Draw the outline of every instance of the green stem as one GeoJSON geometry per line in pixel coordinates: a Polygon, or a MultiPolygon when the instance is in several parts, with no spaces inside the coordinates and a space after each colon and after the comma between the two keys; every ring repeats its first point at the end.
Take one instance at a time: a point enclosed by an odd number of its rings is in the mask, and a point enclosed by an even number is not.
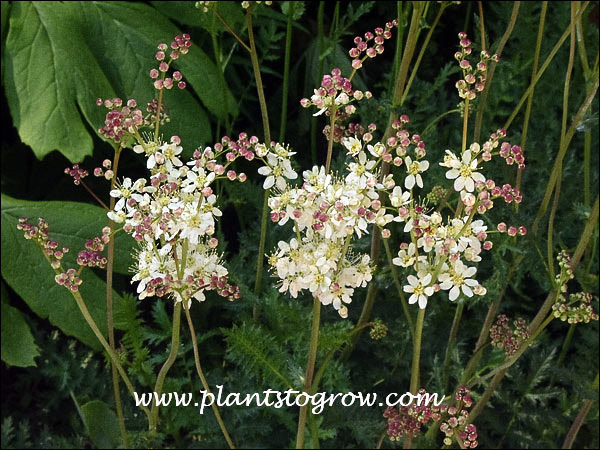
{"type": "MultiPolygon", "coordinates": [[[[483,115],[486,107],[487,99],[495,70],[497,66],[497,62],[490,64],[488,71],[484,89],[481,95],[475,121],[474,142],[478,142],[480,135],[482,125],[483,115]]],[[[520,3],[519,1],[514,2],[512,13],[506,30],[495,52],[500,58],[501,56],[502,52],[513,30],[517,20],[520,3]]]]}
{"type": "MultiPolygon", "coordinates": [[[[319,63],[318,68],[318,77],[322,76],[323,68],[323,59],[321,59],[321,54],[323,53],[324,39],[323,25],[324,23],[324,12],[325,2],[320,0],[317,18],[318,50],[318,59],[319,63]]],[[[313,116],[311,118],[311,133],[310,137],[311,141],[311,157],[313,165],[317,165],[317,117],[313,116]]]]}
{"type": "Polygon", "coordinates": [[[455,314],[451,328],[446,349],[443,366],[442,377],[442,385],[444,390],[446,389],[448,382],[449,375],[448,373],[450,364],[451,356],[453,350],[457,335],[459,326],[462,316],[464,308],[464,302],[460,301],[456,309],[455,314]]]}
{"type": "Polygon", "coordinates": [[[415,337],[413,345],[413,354],[411,372],[410,391],[412,394],[416,394],[419,388],[420,362],[420,358],[422,339],[422,333],[424,322],[425,313],[426,309],[419,309],[415,330],[415,337]]]}
{"type": "MultiPolygon", "coordinates": [[[[321,301],[314,296],[313,301],[312,326],[305,378],[304,392],[310,393],[311,389],[317,352],[320,320],[321,301]]],[[[305,432],[306,422],[308,410],[308,401],[304,406],[300,407],[298,426],[297,432],[296,449],[300,449],[304,448],[305,432]]]]}
{"type": "Polygon", "coordinates": [[[156,399],[161,397],[165,378],[168,372],[174,363],[178,352],[180,340],[180,326],[182,302],[176,302],[174,306],[172,329],[171,348],[167,359],[161,368],[157,377],[153,393],[155,397],[155,401],[152,406],[152,426],[151,431],[154,435],[157,431],[158,427],[159,407],[156,401],[156,399]]]}
{"type": "Polygon", "coordinates": [[[455,113],[460,112],[460,109],[452,109],[441,114],[429,123],[421,134],[421,136],[425,136],[428,131],[438,122],[447,115],[455,113]]]}
{"type": "MultiPolygon", "coordinates": [[[[584,403],[582,407],[574,421],[562,445],[562,449],[568,449],[572,448],[579,430],[583,423],[593,404],[594,400],[588,398],[584,403]]],[[[598,389],[598,381],[599,377],[597,372],[596,378],[593,383],[592,387],[597,393],[598,389]]]]}
{"type": "MultiPolygon", "coordinates": [[[[108,225],[110,229],[110,239],[107,252],[106,279],[106,296],[107,318],[108,341],[112,350],[116,349],[114,326],[113,303],[113,278],[114,256],[114,221],[109,220],[108,225]]],[[[128,448],[129,444],[122,407],[119,384],[119,378],[116,366],[111,363],[111,368],[113,389],[115,400],[115,406],[124,447],[128,448]]],[[[113,177],[111,181],[111,191],[115,187],[121,150],[121,146],[116,146],[114,160],[112,165],[113,169],[113,177]]],[[[116,198],[110,197],[110,211],[114,209],[116,198]]]]}
{"type": "MultiPolygon", "coordinates": [[[[503,127],[506,131],[508,129],[533,90],[534,90],[535,86],[540,79],[567,38],[570,34],[570,24],[555,45],[540,68],[535,78],[524,93],[503,127]]],[[[585,10],[590,2],[588,0],[579,11],[576,17],[579,18],[585,10]]]]}
{"type": "Polygon", "coordinates": [[[291,56],[292,30],[293,17],[296,5],[296,2],[289,2],[288,18],[286,32],[286,40],[283,79],[281,120],[280,129],[279,142],[284,142],[286,129],[289,82],[289,72],[291,56]]]}
{"type": "Polygon", "coordinates": [[[561,367],[564,362],[568,350],[576,327],[575,323],[570,325],[569,329],[562,346],[561,351],[556,363],[556,367],[561,367]]]}
{"type": "Polygon", "coordinates": [[[309,414],[308,417],[308,424],[311,434],[312,441],[313,445],[313,448],[318,449],[320,449],[320,447],[318,429],[316,422],[315,417],[313,414],[309,414]]]}
{"type": "Polygon", "coordinates": [[[398,276],[395,265],[393,264],[393,260],[392,255],[389,244],[387,239],[383,239],[384,247],[385,248],[388,261],[388,264],[390,267],[395,285],[399,295],[404,313],[409,327],[409,330],[413,339],[415,334],[414,327],[414,322],[410,313],[409,307],[406,299],[400,282],[398,276]]]}
{"type": "MultiPolygon", "coordinates": [[[[530,84],[534,86],[534,81],[536,77],[538,68],[542,41],[548,2],[544,0],[541,10],[535,51],[530,84]]],[[[525,151],[530,117],[534,94],[533,88],[527,98],[527,103],[524,120],[520,145],[522,150],[525,151]]],[[[522,169],[519,168],[517,172],[516,189],[520,191],[521,187],[522,169]]],[[[516,209],[518,213],[519,204],[516,204],[516,209]]]]}
{"type": "MultiPolygon", "coordinates": [[[[252,21],[252,14],[250,8],[247,15],[248,25],[248,31],[250,46],[250,55],[257,89],[264,131],[265,144],[270,147],[271,141],[268,113],[264,92],[257,52],[255,42],[252,21]]],[[[266,241],[268,206],[269,191],[265,191],[261,221],[261,226],[258,255],[257,256],[257,266],[255,283],[254,288],[254,294],[258,295],[261,290],[263,266],[265,241],[266,241]]],[[[253,317],[257,320],[259,311],[257,307],[253,307],[253,317]]]]}
{"type": "MultiPolygon", "coordinates": [[[[90,313],[79,291],[70,291],[76,302],[84,318],[92,330],[111,359],[111,361],[116,367],[132,397],[136,397],[134,395],[135,389],[121,364],[118,356],[106,340],[90,313]]],[[[148,416],[149,424],[152,424],[150,410],[144,406],[139,406],[146,414],[148,416]]]]}
{"type": "Polygon", "coordinates": [[[477,1],[480,19],[480,31],[481,49],[484,50],[486,49],[485,34],[484,14],[483,11],[482,1],[477,1]]]}
{"type": "MultiPolygon", "coordinates": [[[[199,358],[199,351],[195,331],[188,307],[184,305],[184,309],[192,340],[196,370],[205,391],[209,394],[212,393],[202,370],[199,358]]],[[[213,402],[211,406],[221,430],[230,449],[235,449],[234,444],[229,434],[215,402],[213,402]]]]}

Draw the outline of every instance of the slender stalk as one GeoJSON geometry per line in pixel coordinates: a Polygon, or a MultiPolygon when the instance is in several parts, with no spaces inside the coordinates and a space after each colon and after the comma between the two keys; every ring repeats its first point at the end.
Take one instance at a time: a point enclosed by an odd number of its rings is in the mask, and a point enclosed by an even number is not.
{"type": "Polygon", "coordinates": [[[421,49],[412,70],[411,75],[408,81],[400,102],[401,106],[403,104],[409,91],[420,65],[433,33],[438,24],[441,17],[447,6],[447,4],[443,3],[440,8],[431,26],[421,47],[421,49]]]}
{"type": "MultiPolygon", "coordinates": [[[[205,391],[210,394],[211,392],[209,386],[202,370],[199,358],[199,351],[195,331],[188,307],[184,305],[184,309],[193,344],[194,357],[196,370],[205,391]]],[[[211,406],[221,430],[230,449],[234,449],[235,447],[233,442],[229,434],[215,402],[213,402],[211,406]]]]}
{"type": "MultiPolygon", "coordinates": [[[[323,71],[323,61],[321,58],[321,54],[323,53],[324,37],[323,27],[324,23],[324,12],[325,2],[320,0],[317,18],[317,31],[318,53],[318,76],[321,76],[323,71]]],[[[313,165],[317,165],[317,117],[313,116],[311,118],[311,156],[313,165]]]]}
{"type": "MultiPolygon", "coordinates": [[[[415,2],[413,5],[413,12],[409,29],[408,36],[397,76],[395,82],[392,103],[393,107],[399,106],[405,89],[406,78],[408,74],[408,71],[415,49],[423,11],[425,7],[424,2],[415,2]]],[[[371,282],[368,287],[366,299],[356,326],[359,327],[369,321],[378,289],[376,283],[371,282]]],[[[371,261],[378,261],[380,253],[380,233],[372,233],[370,257],[371,261]]],[[[347,346],[342,355],[342,360],[347,360],[350,356],[360,336],[358,332],[353,338],[351,343],[347,346]]],[[[396,112],[391,112],[383,141],[392,134],[392,124],[397,118],[396,112]]],[[[389,173],[389,164],[384,162],[381,171],[381,180],[389,173]]]]}
{"type": "Polygon", "coordinates": [[[249,52],[251,53],[252,51],[250,47],[243,41],[239,35],[237,35],[230,25],[224,20],[222,16],[218,13],[216,8],[213,8],[213,12],[216,17],[220,20],[228,32],[232,34],[235,38],[242,46],[244,48],[249,52]]]}
{"type": "MultiPolygon", "coordinates": [[[[463,121],[462,144],[461,148],[463,153],[464,153],[467,147],[468,124],[469,114],[469,100],[468,98],[464,100],[463,121]]],[[[462,204],[462,201],[459,203],[462,204]]]]}
{"type": "Polygon", "coordinates": [[[327,155],[326,158],[325,172],[328,173],[330,169],[331,162],[332,156],[332,152],[334,140],[335,122],[336,111],[335,109],[331,112],[330,119],[330,127],[328,141],[327,155]]]}
{"type": "MultiPolygon", "coordinates": [[[[524,93],[503,127],[504,129],[508,129],[519,112],[521,108],[533,90],[535,86],[540,79],[567,38],[570,34],[570,25],[569,25],[557,42],[540,68],[533,82],[529,86],[524,93]]],[[[590,3],[588,0],[577,13],[576,18],[580,17],[590,3]]]]}
{"type": "Polygon", "coordinates": [[[152,432],[156,434],[158,426],[159,407],[156,401],[161,396],[163,387],[164,381],[168,372],[174,363],[178,352],[180,341],[180,327],[182,302],[176,302],[174,308],[172,326],[171,348],[167,359],[161,368],[157,377],[154,389],[155,401],[152,406],[152,432]]]}
{"type": "MultiPolygon", "coordinates": [[[[109,220],[108,225],[110,229],[110,240],[108,244],[106,272],[106,297],[107,319],[108,341],[111,349],[116,350],[114,327],[113,302],[113,278],[114,256],[114,221],[109,220]]],[[[111,362],[112,381],[115,400],[115,405],[123,442],[125,448],[129,448],[129,443],[124,418],[121,401],[118,372],[114,364],[111,362]]],[[[115,188],[121,149],[120,145],[115,148],[115,154],[112,166],[113,172],[113,177],[111,181],[111,191],[115,188]]],[[[110,197],[110,210],[114,209],[116,198],[110,197]]]]}
{"type": "Polygon", "coordinates": [[[445,391],[448,383],[449,374],[448,373],[450,364],[451,356],[453,350],[457,335],[459,326],[462,316],[464,308],[464,302],[460,301],[457,306],[454,317],[449,336],[444,359],[442,375],[442,386],[445,391]]]}
{"type": "Polygon", "coordinates": [[[286,40],[284,64],[282,95],[282,106],[279,142],[284,142],[286,129],[287,117],[288,92],[289,88],[289,76],[291,55],[292,29],[293,17],[296,5],[296,2],[289,2],[288,18],[286,32],[286,40]]]}
{"type": "MultiPolygon", "coordinates": [[[[572,448],[579,430],[583,423],[593,404],[594,400],[588,398],[584,403],[573,423],[562,445],[562,449],[568,449],[572,448]]],[[[598,389],[598,383],[599,377],[597,372],[596,378],[593,383],[592,387],[597,393],[598,389]]]]}
{"type": "Polygon", "coordinates": [[[556,363],[556,367],[561,367],[566,357],[567,352],[569,348],[576,326],[574,323],[570,325],[569,329],[562,346],[561,351],[558,358],[556,363]]]}
{"type": "Polygon", "coordinates": [[[409,307],[406,299],[400,282],[397,274],[396,267],[393,263],[392,253],[387,239],[383,239],[384,247],[385,248],[388,261],[388,264],[390,267],[395,285],[399,295],[404,313],[408,324],[411,335],[414,339],[415,330],[414,332],[414,322],[410,313],[409,307]]]}
{"type": "MultiPolygon", "coordinates": [[[[312,324],[310,342],[305,378],[304,392],[310,393],[313,378],[317,352],[320,321],[320,315],[321,303],[319,299],[315,297],[313,300],[312,324]]],[[[296,449],[300,449],[304,448],[305,432],[306,422],[308,410],[308,403],[303,406],[300,409],[297,433],[296,449]]]]}
{"type": "MultiPolygon", "coordinates": [[[[487,77],[484,90],[481,94],[475,120],[474,139],[475,143],[479,141],[481,131],[483,116],[486,107],[488,95],[497,63],[491,63],[487,73],[487,77]]],[[[500,57],[505,46],[513,30],[517,20],[520,3],[519,1],[514,2],[512,13],[506,30],[495,52],[500,57]]]]}
{"type": "MultiPolygon", "coordinates": [[[[118,356],[114,350],[109,345],[89,311],[79,291],[71,292],[84,318],[103,347],[110,357],[112,362],[116,367],[132,397],[134,397],[135,388],[133,386],[126,372],[121,364],[118,356]]],[[[146,414],[148,416],[149,424],[151,424],[151,412],[146,406],[139,406],[146,414]]]]}
{"type": "MultiPolygon", "coordinates": [[[[536,77],[538,68],[542,41],[548,2],[544,1],[541,9],[535,50],[530,85],[535,85],[534,81],[536,77]]],[[[529,124],[529,120],[531,112],[534,94],[533,88],[527,98],[527,103],[524,120],[520,145],[523,151],[525,151],[526,144],[529,124]]],[[[520,191],[521,187],[522,169],[519,168],[517,172],[516,189],[520,191]]],[[[516,204],[516,209],[518,213],[519,204],[516,204]]]]}
{"type": "Polygon", "coordinates": [[[486,49],[485,34],[485,28],[484,15],[483,10],[482,1],[477,1],[480,19],[480,31],[481,49],[484,50],[486,49]]]}
{"type": "MultiPolygon", "coordinates": [[[[250,8],[247,15],[249,40],[250,44],[250,55],[256,84],[262,119],[264,132],[264,136],[266,145],[270,145],[271,141],[267,104],[266,103],[257,52],[255,43],[252,20],[252,13],[250,8]]],[[[268,202],[270,191],[266,190],[264,197],[261,220],[261,227],[257,263],[256,276],[254,288],[254,294],[258,295],[261,290],[264,255],[267,228],[268,202]]],[[[258,319],[258,309],[256,306],[253,310],[253,318],[258,319]]]]}
{"type": "Polygon", "coordinates": [[[308,417],[308,424],[311,434],[312,442],[314,450],[315,449],[320,449],[320,446],[318,434],[318,429],[315,418],[313,414],[309,414],[308,417]]]}
{"type": "Polygon", "coordinates": [[[108,206],[91,190],[83,180],[80,180],[80,183],[93,198],[98,202],[101,207],[108,211],[110,210],[108,206]]]}
{"type": "Polygon", "coordinates": [[[421,309],[420,307],[417,317],[415,329],[415,337],[413,345],[413,354],[411,372],[410,392],[415,395],[419,388],[420,362],[420,358],[422,339],[422,334],[426,309],[421,309]]]}

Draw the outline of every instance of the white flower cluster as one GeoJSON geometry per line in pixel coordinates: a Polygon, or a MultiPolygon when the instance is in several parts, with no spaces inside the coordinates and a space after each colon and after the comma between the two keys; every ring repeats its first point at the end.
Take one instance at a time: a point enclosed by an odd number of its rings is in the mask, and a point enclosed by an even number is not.
{"type": "Polygon", "coordinates": [[[169,143],[144,142],[133,147],[136,153],[144,153],[147,158],[147,166],[151,173],[150,180],[142,178],[134,182],[127,177],[110,192],[111,197],[118,199],[113,210],[108,213],[108,217],[117,223],[123,223],[123,229],[138,241],[140,248],[135,257],[134,276],[132,282],[139,282],[137,289],[141,299],[155,295],[161,297],[168,294],[177,301],[196,299],[203,302],[205,290],[215,290],[218,294],[231,300],[239,297],[239,289],[227,282],[227,271],[215,249],[218,243],[214,236],[216,218],[221,216],[221,211],[216,207],[217,199],[210,185],[218,178],[243,181],[246,175],[228,171],[225,176],[227,165],[238,156],[219,144],[217,152],[209,147],[194,152],[194,158],[185,166],[178,157],[182,151],[179,138],[174,136],[169,143]],[[236,157],[229,157],[226,166],[217,163],[217,158],[228,150],[236,157]]]}
{"type": "MultiPolygon", "coordinates": [[[[325,305],[332,304],[342,317],[347,317],[347,308],[344,304],[350,303],[355,288],[365,286],[372,278],[372,268],[369,256],[365,254],[355,255],[349,248],[354,234],[358,237],[368,233],[368,225],[373,224],[384,227],[393,220],[394,216],[381,207],[378,190],[394,188],[393,181],[389,176],[384,184],[379,183],[377,166],[381,163],[385,148],[384,144],[364,145],[358,138],[348,138],[343,142],[353,160],[347,166],[347,174],[343,179],[326,172],[324,167],[315,167],[303,173],[303,183],[301,187],[281,186],[277,184],[278,191],[269,199],[272,220],[282,225],[291,219],[297,236],[289,242],[279,242],[277,251],[271,255],[269,261],[276,275],[281,281],[280,292],[289,292],[295,298],[302,290],[308,290],[325,305]],[[368,157],[363,145],[372,157],[368,157]]],[[[262,168],[260,173],[271,176],[268,169],[262,168]]]]}

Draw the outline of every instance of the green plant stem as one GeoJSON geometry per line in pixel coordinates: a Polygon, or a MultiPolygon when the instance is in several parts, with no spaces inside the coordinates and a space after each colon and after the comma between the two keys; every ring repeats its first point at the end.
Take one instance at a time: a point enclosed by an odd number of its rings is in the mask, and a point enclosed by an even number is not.
{"type": "MultiPolygon", "coordinates": [[[[413,11],[408,36],[397,76],[395,82],[392,103],[394,108],[400,105],[404,92],[405,85],[409,67],[415,50],[423,11],[425,7],[424,2],[415,2],[413,5],[413,11]]],[[[358,321],[355,327],[360,327],[365,323],[369,322],[378,289],[376,283],[370,282],[368,288],[366,298],[358,321]]],[[[380,233],[372,233],[371,242],[370,259],[374,262],[379,261],[380,249],[380,233]]],[[[347,360],[353,351],[355,346],[359,339],[361,333],[357,333],[352,339],[351,343],[346,347],[341,357],[342,360],[347,360]]],[[[398,114],[393,110],[389,118],[383,142],[392,134],[392,123],[397,120],[398,114]]],[[[383,179],[389,172],[389,164],[384,162],[382,166],[380,179],[383,179]]],[[[403,18],[399,17],[399,21],[403,18]]]]}
{"type": "MultiPolygon", "coordinates": [[[[183,308],[184,308],[187,321],[192,340],[196,370],[205,391],[209,394],[212,393],[202,370],[199,358],[199,351],[195,331],[188,307],[184,305],[183,308]]],[[[211,406],[221,430],[230,449],[236,449],[222,418],[215,402],[213,402],[211,406]]]]}
{"type": "MultiPolygon", "coordinates": [[[[483,114],[485,110],[487,102],[487,97],[489,93],[494,73],[497,66],[497,62],[493,62],[490,66],[487,72],[487,76],[484,89],[480,98],[475,120],[474,131],[474,142],[479,142],[483,118],[483,114]]],[[[506,30],[495,52],[500,57],[505,46],[515,26],[521,2],[515,1],[513,7],[512,13],[506,30]]]]}
{"type": "Polygon", "coordinates": [[[308,424],[311,434],[312,441],[313,445],[313,448],[318,449],[320,449],[319,437],[318,433],[318,429],[315,418],[313,414],[308,414],[308,424]]]}
{"type": "Polygon", "coordinates": [[[156,398],[161,398],[164,381],[168,372],[174,363],[176,359],[178,352],[180,340],[180,327],[182,302],[176,302],[174,308],[172,326],[171,348],[167,359],[161,368],[157,377],[154,389],[155,401],[152,406],[152,424],[151,433],[156,434],[158,427],[159,407],[156,402],[156,398]]]}
{"type": "MultiPolygon", "coordinates": [[[[534,85],[534,81],[536,77],[538,68],[544,29],[548,2],[544,1],[541,8],[539,25],[538,26],[538,32],[534,56],[530,85],[534,85]]],[[[533,88],[527,98],[527,101],[520,145],[523,152],[525,151],[530,117],[534,94],[533,88]]],[[[522,173],[522,169],[519,168],[517,172],[516,184],[516,189],[520,191],[521,187],[522,173]]],[[[516,207],[517,213],[518,211],[519,205],[517,202],[516,207]]]]}
{"type": "Polygon", "coordinates": [[[450,364],[451,356],[454,346],[458,332],[459,325],[462,318],[464,307],[464,301],[460,301],[457,306],[454,317],[449,336],[448,341],[446,348],[443,366],[442,375],[442,385],[444,392],[447,386],[449,375],[449,368],[450,364]]]}
{"type": "Polygon", "coordinates": [[[101,207],[108,211],[110,211],[109,207],[91,190],[83,180],[80,180],[80,183],[93,198],[98,202],[101,207]]]}
{"type": "MultiPolygon", "coordinates": [[[[108,342],[113,352],[116,348],[114,328],[113,301],[113,278],[114,256],[114,221],[108,220],[108,226],[110,229],[110,240],[108,244],[106,272],[106,299],[108,342]]],[[[116,366],[111,361],[111,368],[113,389],[115,400],[115,405],[124,447],[129,449],[129,442],[126,429],[122,407],[119,384],[119,377],[116,366]]],[[[112,166],[113,170],[113,177],[111,181],[111,191],[115,188],[121,151],[121,146],[115,147],[115,154],[112,166]]],[[[110,197],[110,211],[114,209],[116,198],[110,197]]]]}
{"type": "Polygon", "coordinates": [[[438,24],[441,17],[447,6],[448,5],[443,2],[431,26],[421,47],[419,54],[415,63],[414,63],[410,78],[409,79],[404,90],[400,103],[402,105],[405,101],[411,86],[418,70],[420,66],[421,62],[433,33],[438,24]]]}
{"type": "MultiPolygon", "coordinates": [[[[585,420],[586,417],[589,412],[594,401],[593,399],[587,399],[584,403],[573,423],[565,439],[561,448],[564,449],[568,449],[572,448],[580,428],[585,420]]],[[[597,372],[597,374],[592,387],[597,393],[598,390],[598,381],[599,377],[597,372]]]]}
{"type": "Polygon", "coordinates": [[[478,8],[480,19],[480,31],[481,49],[484,50],[486,49],[485,32],[485,28],[484,15],[483,10],[482,1],[478,1],[477,4],[478,4],[478,8]]]}
{"type": "MultiPolygon", "coordinates": [[[[318,53],[318,76],[321,76],[323,71],[323,59],[321,59],[321,55],[323,52],[324,38],[324,34],[323,30],[324,26],[324,13],[325,1],[320,1],[317,17],[317,31],[318,53]]],[[[311,133],[310,137],[311,149],[311,157],[313,165],[317,165],[317,116],[311,116],[311,133]]]]}
{"type": "MultiPolygon", "coordinates": [[[[321,303],[319,299],[315,297],[313,299],[312,324],[310,342],[305,378],[304,392],[310,393],[311,389],[317,352],[320,322],[320,317],[321,303]]],[[[308,410],[308,403],[300,408],[297,433],[296,449],[300,449],[304,448],[305,432],[306,422],[308,410]]]]}
{"type": "Polygon", "coordinates": [[[328,141],[328,145],[326,158],[325,173],[329,173],[331,162],[332,156],[332,152],[334,140],[335,122],[336,110],[334,109],[331,114],[330,119],[330,127],[328,141]]]}
{"type": "MultiPolygon", "coordinates": [[[[251,10],[249,10],[247,15],[249,40],[250,44],[250,55],[256,84],[262,119],[264,132],[265,144],[270,147],[271,139],[267,106],[265,98],[264,91],[254,36],[251,10]]],[[[268,206],[269,190],[266,190],[264,197],[261,220],[261,227],[257,263],[256,277],[254,288],[254,295],[258,296],[261,290],[265,243],[266,241],[268,206]]],[[[258,319],[258,307],[253,307],[253,318],[258,319]]]]}
{"type": "Polygon", "coordinates": [[[415,329],[415,336],[413,344],[413,354],[411,370],[410,392],[415,395],[419,388],[420,362],[420,358],[422,339],[422,334],[426,309],[421,309],[420,307],[417,317],[415,329]]]}
{"type": "Polygon", "coordinates": [[[452,109],[441,114],[429,123],[421,134],[421,136],[425,136],[428,131],[443,118],[448,115],[451,114],[460,112],[460,109],[452,109]]]}
{"type": "Polygon", "coordinates": [[[566,134],[564,140],[562,140],[557,157],[556,156],[550,178],[547,184],[545,193],[532,227],[533,234],[537,235],[540,221],[545,214],[550,200],[551,195],[562,168],[562,162],[571,141],[576,131],[578,126],[586,112],[590,107],[598,88],[598,72],[596,72],[594,83],[589,93],[583,102],[566,134]]]}
{"type": "MultiPolygon", "coordinates": [[[[106,340],[89,311],[79,291],[70,291],[76,302],[84,318],[103,347],[110,357],[112,362],[116,367],[132,397],[134,397],[135,389],[121,364],[118,356],[106,340]]],[[[149,424],[151,424],[151,412],[146,406],[139,406],[146,414],[148,416],[149,424]]]]}
{"type": "MultiPolygon", "coordinates": [[[[569,25],[557,42],[538,71],[534,81],[529,86],[524,93],[516,106],[504,125],[503,128],[507,130],[510,126],[524,104],[540,79],[567,38],[570,34],[570,25],[569,25]]],[[[577,14],[577,19],[581,16],[590,2],[585,2],[584,4],[577,14]]]]}
{"type": "Polygon", "coordinates": [[[395,265],[393,264],[393,260],[391,250],[387,239],[383,239],[384,246],[388,260],[388,264],[391,270],[394,282],[400,298],[402,306],[409,328],[409,330],[413,339],[415,334],[414,327],[414,322],[410,313],[409,307],[406,299],[400,282],[398,276],[395,265]]]}
{"type": "Polygon", "coordinates": [[[556,367],[561,367],[564,362],[568,350],[573,336],[575,331],[576,325],[574,322],[570,326],[562,346],[561,351],[558,358],[556,363],[556,367]]]}
{"type": "Polygon", "coordinates": [[[290,2],[289,4],[288,17],[286,31],[286,39],[283,76],[282,99],[281,121],[280,128],[279,142],[284,142],[286,129],[289,82],[289,77],[291,54],[292,33],[293,29],[292,30],[293,17],[296,5],[296,2],[290,2]]]}

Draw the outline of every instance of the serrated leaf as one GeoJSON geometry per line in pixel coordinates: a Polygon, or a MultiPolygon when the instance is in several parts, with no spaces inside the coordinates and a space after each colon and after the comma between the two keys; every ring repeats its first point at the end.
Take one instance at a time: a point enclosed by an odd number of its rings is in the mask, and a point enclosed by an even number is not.
{"type": "Polygon", "coordinates": [[[1,359],[8,365],[21,367],[36,366],[34,359],[40,354],[28,325],[25,321],[20,311],[8,304],[8,295],[3,281],[1,287],[1,359]]]}
{"type": "Polygon", "coordinates": [[[120,429],[116,415],[113,410],[108,407],[104,402],[98,400],[94,400],[87,403],[81,407],[82,416],[92,441],[97,448],[116,448],[122,442],[120,436],[120,429]]]}
{"type": "MultiPolygon", "coordinates": [[[[106,221],[103,209],[87,204],[72,202],[34,202],[19,200],[2,195],[1,217],[2,231],[1,242],[2,256],[1,267],[2,275],[6,281],[40,318],[49,318],[50,322],[62,330],[65,334],[73,336],[95,349],[100,349],[100,344],[84,319],[71,294],[54,281],[55,274],[36,244],[23,238],[23,233],[16,228],[19,217],[28,217],[34,221],[43,216],[50,223],[50,237],[58,241],[61,246],[68,246],[71,251],[63,258],[67,267],[76,267],[75,260],[77,253],[83,246],[86,240],[99,234],[106,221]]],[[[82,275],[83,283],[80,288],[81,293],[91,314],[103,333],[106,334],[106,302],[105,297],[106,285],[103,274],[99,276],[87,268],[82,275]]],[[[125,270],[129,263],[129,250],[124,251],[122,243],[129,245],[129,237],[117,235],[115,242],[115,266],[125,270]]],[[[113,291],[113,303],[116,311],[120,306],[121,297],[113,291]]]]}

